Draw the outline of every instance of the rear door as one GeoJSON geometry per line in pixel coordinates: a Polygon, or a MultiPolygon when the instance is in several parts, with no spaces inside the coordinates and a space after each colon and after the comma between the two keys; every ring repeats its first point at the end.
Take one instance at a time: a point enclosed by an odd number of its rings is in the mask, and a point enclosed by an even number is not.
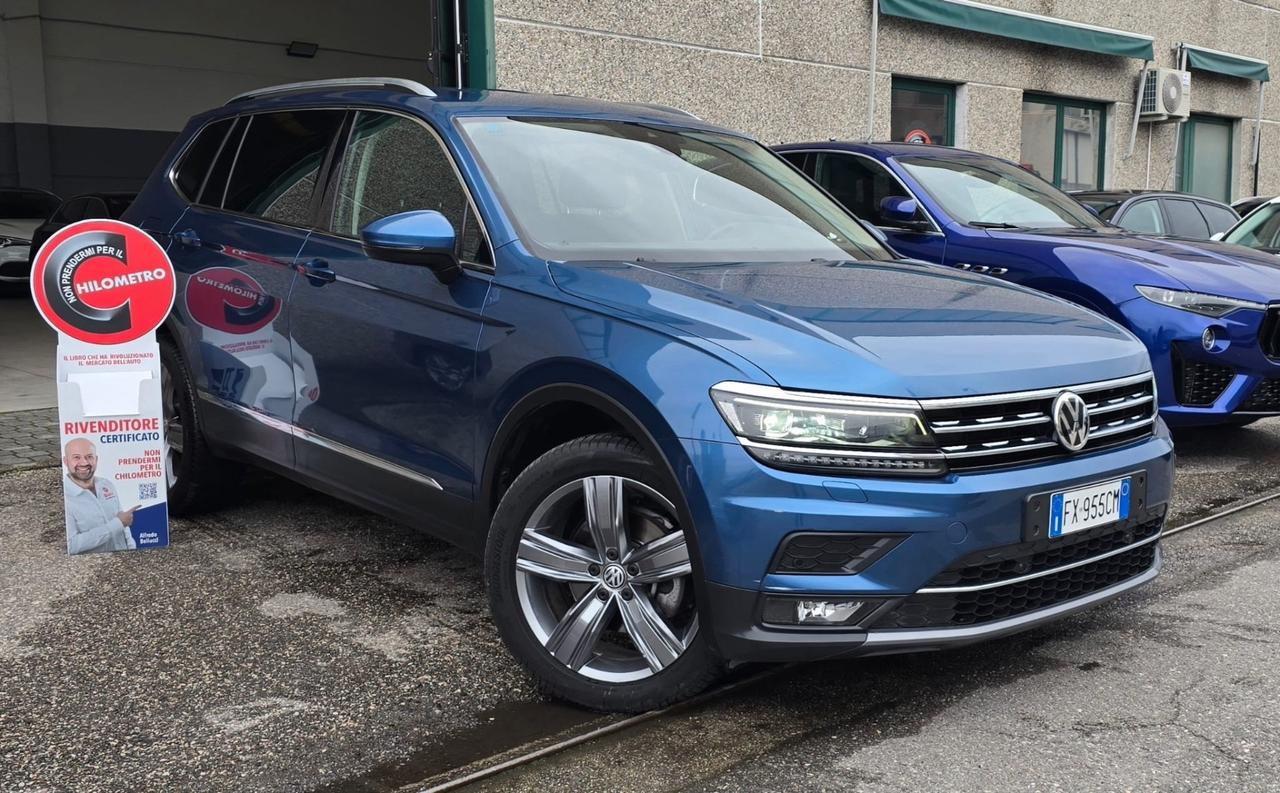
{"type": "Polygon", "coordinates": [[[238,118],[219,143],[210,168],[203,174],[185,174],[180,164],[175,183],[193,203],[174,227],[169,253],[181,277],[182,289],[175,306],[189,331],[188,358],[205,404],[206,435],[216,444],[219,438],[236,437],[236,446],[289,468],[294,464],[290,424],[294,421],[296,387],[288,336],[288,313],[284,310],[294,279],[294,262],[307,237],[318,205],[317,180],[333,151],[346,111],[328,109],[266,113],[238,118]]]}
{"type": "Polygon", "coordinates": [[[356,501],[419,523],[437,518],[451,524],[451,511],[469,508],[474,480],[476,406],[473,394],[477,343],[492,272],[492,254],[450,157],[436,133],[421,119],[381,112],[355,112],[345,151],[332,177],[325,220],[305,245],[289,307],[294,370],[307,380],[299,385],[297,468],[356,501]],[[368,258],[361,245],[358,232],[377,218],[420,208],[439,211],[451,222],[458,236],[463,275],[450,284],[443,284],[429,268],[368,258]]]}

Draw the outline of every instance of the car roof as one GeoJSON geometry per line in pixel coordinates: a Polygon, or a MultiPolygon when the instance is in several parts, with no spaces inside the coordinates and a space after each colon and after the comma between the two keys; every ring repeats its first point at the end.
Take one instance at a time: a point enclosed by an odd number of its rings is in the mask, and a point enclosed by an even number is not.
{"type": "Polygon", "coordinates": [[[869,153],[877,153],[889,156],[903,156],[907,155],[981,159],[986,158],[1001,159],[996,156],[948,146],[890,141],[862,141],[830,139],[826,141],[805,142],[785,144],[773,147],[776,151],[800,150],[831,149],[869,153]]]}
{"type": "Polygon", "coordinates": [[[378,87],[353,81],[351,85],[338,85],[329,81],[328,85],[311,87],[301,84],[296,88],[286,86],[270,89],[259,96],[237,97],[222,106],[196,117],[203,120],[249,112],[306,106],[382,107],[388,109],[411,108],[443,124],[464,116],[515,116],[612,120],[659,124],[720,132],[747,137],[743,134],[708,123],[682,110],[648,102],[616,102],[559,94],[543,94],[507,90],[485,89],[424,88],[430,95],[389,87],[378,87]]]}

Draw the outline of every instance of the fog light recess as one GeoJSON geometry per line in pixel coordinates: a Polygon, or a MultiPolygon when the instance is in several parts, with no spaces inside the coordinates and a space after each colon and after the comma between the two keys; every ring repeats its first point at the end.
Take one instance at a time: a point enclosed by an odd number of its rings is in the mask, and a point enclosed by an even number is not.
{"type": "Polygon", "coordinates": [[[799,626],[852,626],[875,607],[876,601],[856,598],[822,597],[811,598],[767,596],[764,603],[763,621],[768,624],[799,626]]]}

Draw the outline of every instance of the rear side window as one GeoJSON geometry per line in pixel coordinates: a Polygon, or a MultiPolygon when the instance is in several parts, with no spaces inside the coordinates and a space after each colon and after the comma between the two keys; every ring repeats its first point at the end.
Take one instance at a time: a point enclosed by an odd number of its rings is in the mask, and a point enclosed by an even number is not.
{"type": "Polygon", "coordinates": [[[249,117],[241,117],[236,119],[220,150],[206,179],[197,202],[208,206],[221,207],[226,191],[228,178],[240,148],[244,133],[249,121],[249,117]]]}
{"type": "Polygon", "coordinates": [[[1169,200],[1164,203],[1169,216],[1170,224],[1169,233],[1176,236],[1198,239],[1208,239],[1210,235],[1207,224],[1193,201],[1184,200],[1169,200]]]}
{"type": "Polygon", "coordinates": [[[1219,205],[1206,203],[1197,204],[1208,222],[1210,234],[1224,232],[1233,226],[1240,218],[1232,211],[1219,205]]]}
{"type": "Polygon", "coordinates": [[[205,126],[188,147],[177,168],[174,177],[174,182],[181,194],[190,201],[196,201],[209,170],[222,145],[228,131],[233,123],[233,119],[225,119],[205,126]]]}
{"type": "Polygon", "coordinates": [[[487,251],[474,218],[468,216],[466,195],[454,171],[447,154],[429,131],[415,120],[388,114],[363,111],[357,114],[343,160],[331,228],[337,234],[355,238],[368,223],[383,217],[412,210],[437,210],[449,220],[460,240],[462,257],[475,262],[480,249],[487,251]]]}
{"type": "Polygon", "coordinates": [[[260,114],[251,117],[228,183],[223,208],[290,225],[310,225],[311,204],[321,167],[343,119],[344,110],[310,110],[260,114]]]}

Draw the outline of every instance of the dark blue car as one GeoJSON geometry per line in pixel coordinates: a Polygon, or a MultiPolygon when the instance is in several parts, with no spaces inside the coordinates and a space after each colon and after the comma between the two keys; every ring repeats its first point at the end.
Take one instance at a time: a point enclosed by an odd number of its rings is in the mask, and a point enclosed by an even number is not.
{"type": "Polygon", "coordinates": [[[230,496],[245,460],[482,553],[494,620],[507,645],[546,691],[594,708],[634,711],[693,695],[730,663],[942,648],[1025,629],[1101,602],[1154,578],[1172,475],[1172,443],[1154,408],[1154,385],[1145,348],[1113,321],[1034,291],[946,268],[901,261],[811,182],[758,142],[670,110],[553,96],[430,89],[398,79],[281,86],[239,97],[192,120],[124,217],[164,241],[181,279],[175,311],[161,334],[171,508],[176,514],[211,506],[230,496]]]}
{"type": "Polygon", "coordinates": [[[1239,246],[1140,235],[1109,225],[1062,191],[1013,164],[991,156],[951,148],[899,143],[820,142],[782,146],[777,149],[856,215],[878,226],[891,246],[905,256],[985,274],[1047,292],[1092,309],[1122,324],[1147,344],[1158,383],[1161,414],[1170,425],[1245,424],[1280,412],[1280,266],[1275,257],[1239,246]]]}

